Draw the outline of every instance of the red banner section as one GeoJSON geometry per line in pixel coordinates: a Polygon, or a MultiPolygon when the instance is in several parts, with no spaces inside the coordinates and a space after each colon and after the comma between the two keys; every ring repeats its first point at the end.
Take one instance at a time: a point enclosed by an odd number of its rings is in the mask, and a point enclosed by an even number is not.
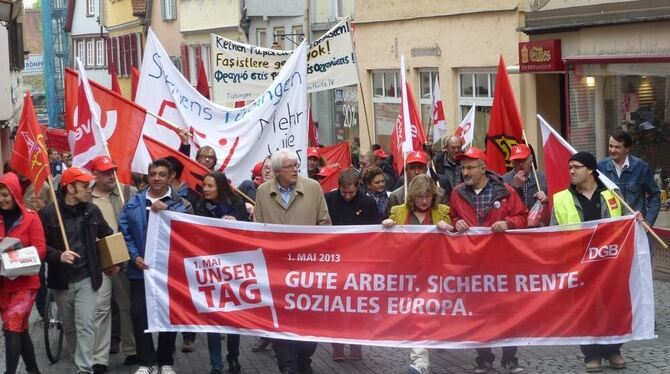
{"type": "Polygon", "coordinates": [[[486,229],[472,229],[465,235],[447,234],[428,226],[401,226],[391,229],[369,226],[305,227],[232,222],[166,212],[151,216],[146,257],[151,269],[145,274],[150,331],[190,331],[231,332],[291,339],[393,346],[417,346],[455,348],[504,345],[610,343],[653,338],[654,317],[651,272],[647,239],[639,225],[631,218],[601,221],[575,226],[492,233],[486,229]]]}

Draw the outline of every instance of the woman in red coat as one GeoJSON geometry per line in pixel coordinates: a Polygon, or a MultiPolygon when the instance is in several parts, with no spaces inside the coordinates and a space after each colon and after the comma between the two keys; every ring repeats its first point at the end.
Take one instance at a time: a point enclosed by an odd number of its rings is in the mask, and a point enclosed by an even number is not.
{"type": "MultiPolygon", "coordinates": [[[[6,349],[6,373],[14,374],[18,365],[19,357],[23,357],[28,373],[39,373],[32,342],[28,331],[29,319],[40,283],[39,275],[21,276],[12,279],[0,277],[0,317],[2,318],[6,349]]],[[[17,174],[7,173],[0,180],[0,236],[5,237],[10,237],[18,239],[24,247],[33,246],[37,249],[40,259],[43,260],[45,255],[45,241],[43,228],[37,213],[25,207],[17,174]]]]}

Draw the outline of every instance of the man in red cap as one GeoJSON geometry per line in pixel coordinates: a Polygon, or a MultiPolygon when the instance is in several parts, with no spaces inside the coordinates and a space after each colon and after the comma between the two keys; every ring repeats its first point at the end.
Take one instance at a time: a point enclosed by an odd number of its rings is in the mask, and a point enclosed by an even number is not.
{"type": "Polygon", "coordinates": [[[256,164],[251,171],[251,179],[244,181],[237,187],[239,191],[243,193],[255,201],[256,196],[256,192],[259,185],[263,183],[263,161],[256,164]]]}
{"type": "MultiPolygon", "coordinates": [[[[103,280],[98,293],[96,320],[96,339],[94,351],[93,367],[94,373],[103,373],[107,371],[111,347],[112,329],[111,302],[113,297],[118,307],[120,319],[121,341],[126,360],[123,364],[132,365],[137,363],[130,307],[130,286],[127,277],[127,263],[120,267],[120,274],[112,277],[103,274],[103,280]]],[[[121,185],[123,200],[117,186],[115,172],[117,168],[116,164],[107,156],[98,156],[91,161],[90,168],[96,178],[92,193],[92,201],[101,211],[105,220],[115,233],[118,232],[118,218],[123,208],[124,202],[137,192],[137,188],[126,185],[121,185]]],[[[118,351],[118,340],[114,351],[118,351]]]]}
{"type": "MultiPolygon", "coordinates": [[[[43,224],[47,246],[48,277],[47,286],[54,291],[54,297],[59,309],[65,335],[69,347],[74,348],[74,360],[77,373],[91,373],[93,364],[93,351],[95,340],[95,326],[97,291],[102,283],[103,273],[98,256],[96,239],[111,235],[113,231],[106,222],[99,208],[91,202],[92,182],[95,177],[83,169],[72,167],[63,172],[60,180],[62,195],[57,201],[62,218],[62,223],[69,247],[65,245],[59,228],[61,224],[57,219],[55,202],[38,212],[43,224]]],[[[105,270],[108,276],[113,276],[117,268],[113,267],[105,270]]]]}
{"type": "MultiPolygon", "coordinates": [[[[532,208],[537,201],[543,204],[548,204],[548,198],[545,192],[547,190],[545,176],[541,171],[536,171],[540,185],[539,189],[533,174],[534,162],[534,156],[530,147],[525,144],[517,144],[511,148],[511,152],[510,159],[514,168],[503,176],[503,181],[513,186],[529,210],[532,208]]],[[[536,224],[548,225],[550,216],[548,207],[545,207],[541,220],[536,224]]]]}
{"type": "MultiPolygon", "coordinates": [[[[452,192],[450,202],[452,223],[458,232],[463,232],[474,226],[481,227],[490,227],[493,232],[500,232],[510,229],[526,228],[528,210],[521,199],[512,186],[504,183],[501,177],[495,173],[486,169],[486,156],[483,151],[475,147],[471,147],[466,152],[459,155],[464,182],[456,186],[452,192]]],[[[518,373],[524,370],[519,364],[516,355],[517,347],[503,347],[501,364],[507,373],[518,373]]],[[[477,348],[475,373],[483,374],[493,367],[494,356],[490,348],[477,348]]]]}
{"type": "Polygon", "coordinates": [[[307,164],[308,174],[309,178],[316,179],[321,167],[325,166],[321,159],[319,149],[316,147],[308,147],[307,154],[307,164]]]}
{"type": "MultiPolygon", "coordinates": [[[[428,169],[427,165],[428,163],[428,156],[423,151],[415,151],[407,154],[406,165],[404,175],[407,179],[407,185],[418,175],[423,174],[427,174],[428,169]]],[[[403,183],[390,194],[388,208],[405,203],[404,183],[403,183]]],[[[448,205],[448,197],[443,189],[438,186],[438,203],[448,205]]]]}

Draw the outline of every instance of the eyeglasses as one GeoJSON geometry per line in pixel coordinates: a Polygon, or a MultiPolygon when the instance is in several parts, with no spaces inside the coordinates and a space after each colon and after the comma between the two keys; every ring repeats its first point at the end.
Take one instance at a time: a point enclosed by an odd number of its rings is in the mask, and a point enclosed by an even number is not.
{"type": "Polygon", "coordinates": [[[300,167],[300,163],[296,163],[291,165],[286,166],[282,166],[282,169],[287,170],[298,170],[300,167]]]}
{"type": "Polygon", "coordinates": [[[568,165],[568,170],[579,170],[586,167],[587,166],[581,165],[568,165]]]}

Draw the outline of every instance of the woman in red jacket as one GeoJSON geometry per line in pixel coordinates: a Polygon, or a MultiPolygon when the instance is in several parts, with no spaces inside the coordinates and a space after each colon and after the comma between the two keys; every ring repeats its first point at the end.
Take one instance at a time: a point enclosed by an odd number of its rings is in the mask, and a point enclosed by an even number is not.
{"type": "MultiPolygon", "coordinates": [[[[40,283],[39,275],[21,276],[12,279],[0,277],[0,317],[2,318],[6,349],[6,373],[14,374],[18,365],[19,357],[23,357],[28,373],[39,373],[32,342],[28,332],[29,318],[40,283]]],[[[45,255],[45,241],[43,228],[37,213],[25,207],[17,174],[7,173],[0,180],[0,236],[5,237],[10,237],[18,239],[24,247],[33,246],[37,249],[40,259],[43,260],[45,255]]]]}

